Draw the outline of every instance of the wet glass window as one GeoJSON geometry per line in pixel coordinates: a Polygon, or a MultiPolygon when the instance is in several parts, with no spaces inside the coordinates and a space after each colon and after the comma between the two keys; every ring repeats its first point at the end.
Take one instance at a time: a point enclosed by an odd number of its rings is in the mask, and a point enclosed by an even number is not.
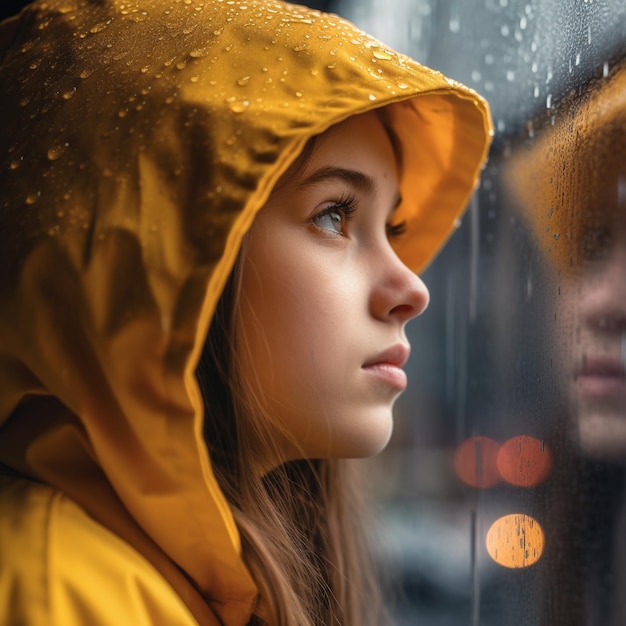
{"type": "Polygon", "coordinates": [[[488,166],[463,222],[442,254],[423,276],[433,296],[429,310],[411,326],[410,388],[397,405],[395,436],[390,447],[368,467],[375,485],[379,555],[395,581],[394,618],[399,625],[626,625],[626,505],[624,475],[626,444],[626,5],[622,0],[397,0],[393,2],[338,0],[330,7],[390,44],[476,89],[490,101],[497,131],[488,166]]]}

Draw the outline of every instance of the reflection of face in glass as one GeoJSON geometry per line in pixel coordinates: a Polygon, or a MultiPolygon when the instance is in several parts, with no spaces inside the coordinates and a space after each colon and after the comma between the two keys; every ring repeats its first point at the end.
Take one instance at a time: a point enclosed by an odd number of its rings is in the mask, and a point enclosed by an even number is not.
{"type": "Polygon", "coordinates": [[[626,373],[625,369],[626,349],[626,191],[626,172],[618,176],[605,178],[604,198],[598,197],[605,208],[601,222],[587,227],[581,239],[581,272],[578,278],[568,280],[564,286],[564,304],[574,313],[575,333],[572,344],[572,369],[570,381],[573,407],[578,417],[578,428],[583,449],[595,456],[623,456],[626,451],[626,373]]]}
{"type": "Polygon", "coordinates": [[[404,330],[406,322],[426,309],[429,295],[422,281],[400,261],[391,244],[396,231],[394,210],[400,202],[397,163],[389,136],[375,112],[352,118],[318,138],[308,161],[280,184],[256,218],[246,243],[242,270],[241,331],[247,350],[243,356],[243,373],[277,432],[284,435],[283,457],[350,457],[374,454],[386,444],[391,432],[393,403],[407,384],[402,367],[408,357],[408,345],[404,330]]]}
{"type": "Polygon", "coordinates": [[[564,369],[565,385],[582,451],[591,457],[616,458],[626,456],[626,94],[626,70],[622,67],[611,78],[597,82],[584,102],[562,107],[556,124],[546,131],[544,139],[528,154],[519,159],[510,178],[515,193],[533,219],[538,239],[555,271],[557,287],[557,318],[562,322],[557,329],[555,362],[564,369]]]}

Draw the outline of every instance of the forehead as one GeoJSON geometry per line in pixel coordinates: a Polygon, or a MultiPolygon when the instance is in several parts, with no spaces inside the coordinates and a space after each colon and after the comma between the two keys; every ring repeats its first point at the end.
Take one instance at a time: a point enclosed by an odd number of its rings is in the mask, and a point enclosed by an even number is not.
{"type": "Polygon", "coordinates": [[[296,162],[296,178],[305,177],[320,167],[326,165],[335,165],[362,172],[375,178],[380,175],[387,177],[391,170],[396,176],[399,165],[392,139],[389,132],[376,112],[368,112],[351,118],[330,128],[329,130],[315,138],[301,156],[300,163],[296,162]]]}

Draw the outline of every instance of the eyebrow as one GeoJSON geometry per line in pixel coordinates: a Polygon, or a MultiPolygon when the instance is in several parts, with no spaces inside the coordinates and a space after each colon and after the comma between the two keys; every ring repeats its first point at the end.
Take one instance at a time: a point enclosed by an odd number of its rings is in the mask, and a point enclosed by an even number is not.
{"type": "MultiPolygon", "coordinates": [[[[309,176],[299,183],[299,187],[305,187],[314,186],[330,179],[338,179],[346,182],[358,190],[373,194],[376,190],[376,183],[372,177],[358,170],[331,166],[325,166],[315,171],[309,176]]],[[[402,199],[399,193],[392,210],[394,212],[401,203],[402,199]]]]}

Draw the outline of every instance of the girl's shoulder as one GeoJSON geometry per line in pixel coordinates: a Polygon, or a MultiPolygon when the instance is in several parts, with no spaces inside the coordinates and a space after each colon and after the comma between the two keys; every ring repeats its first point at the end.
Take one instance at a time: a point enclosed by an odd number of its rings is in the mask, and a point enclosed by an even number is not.
{"type": "Polygon", "coordinates": [[[61,492],[51,487],[26,479],[13,476],[0,476],[0,602],[0,624],[26,623],[32,626],[116,626],[127,623],[138,624],[166,623],[181,626],[198,626],[198,622],[161,574],[135,549],[91,517],[85,510],[61,492]]]}

